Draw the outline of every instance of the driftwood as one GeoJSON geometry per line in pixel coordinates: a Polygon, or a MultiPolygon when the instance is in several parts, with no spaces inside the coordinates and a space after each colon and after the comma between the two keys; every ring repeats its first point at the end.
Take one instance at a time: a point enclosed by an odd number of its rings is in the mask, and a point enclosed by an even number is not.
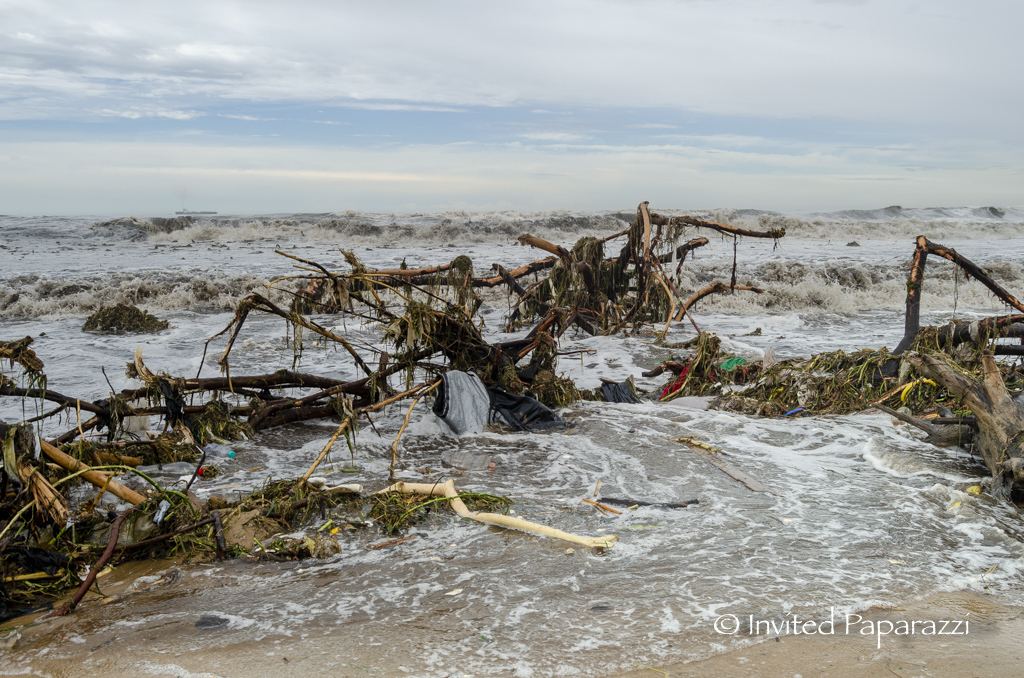
{"type": "Polygon", "coordinates": [[[52,390],[40,388],[27,388],[17,387],[14,382],[0,375],[0,396],[11,396],[41,399],[61,404],[72,408],[77,407],[85,411],[105,416],[109,414],[108,410],[91,402],[66,396],[52,390]]]}
{"type": "Polygon", "coordinates": [[[960,446],[969,447],[974,438],[974,429],[966,425],[944,425],[925,419],[914,417],[898,411],[876,402],[873,407],[923,431],[927,434],[925,441],[940,447],[960,446]]]}
{"type": "Polygon", "coordinates": [[[961,398],[976,418],[978,432],[975,442],[975,449],[980,452],[995,480],[994,495],[1010,499],[1013,482],[1024,480],[1024,407],[1011,399],[1003,381],[1001,372],[992,355],[986,352],[982,357],[983,377],[979,382],[957,372],[949,363],[932,355],[908,354],[905,358],[921,373],[942,384],[956,397],[961,398]]]}
{"type": "MultiPolygon", "coordinates": [[[[997,298],[1024,314],[1024,305],[994,281],[985,271],[950,248],[930,241],[925,236],[918,236],[907,285],[905,324],[904,335],[892,355],[899,355],[910,349],[920,329],[920,306],[925,267],[928,255],[932,254],[947,259],[961,268],[968,279],[975,278],[989,289],[997,298]]],[[[966,326],[962,331],[950,333],[946,335],[956,345],[970,337],[970,329],[966,326]]],[[[1003,323],[1011,325],[1020,319],[1008,319],[1003,323]]]]}
{"type": "Polygon", "coordinates": [[[447,497],[449,503],[459,516],[480,522],[542,535],[589,547],[612,547],[619,538],[615,535],[596,537],[583,537],[518,518],[499,514],[475,512],[470,511],[455,490],[454,481],[450,479],[442,484],[433,484],[398,482],[381,492],[397,492],[447,497]]]}
{"type": "Polygon", "coordinates": [[[716,231],[727,235],[747,237],[778,239],[784,237],[786,232],[784,228],[774,229],[767,231],[755,231],[709,221],[687,216],[681,216],[665,217],[656,213],[651,213],[651,222],[656,225],[662,225],[683,224],[716,231]]]}
{"type": "Polygon", "coordinates": [[[91,470],[79,461],[71,457],[44,440],[40,439],[40,446],[43,453],[68,471],[81,472],[81,477],[94,485],[107,491],[121,499],[132,504],[139,504],[145,501],[146,497],[112,480],[110,475],[104,472],[91,470]]]}
{"type": "Polygon", "coordinates": [[[762,294],[764,290],[753,286],[737,285],[728,285],[721,282],[717,282],[704,288],[693,294],[681,307],[675,318],[676,321],[681,321],[685,313],[700,300],[712,294],[722,294],[734,292],[735,290],[748,291],[758,294],[762,294]]]}
{"type": "Polygon", "coordinates": [[[50,613],[46,617],[63,616],[73,611],[81,601],[94,583],[96,578],[113,554],[117,543],[120,528],[124,520],[134,511],[135,507],[131,506],[119,514],[111,526],[107,547],[90,570],[85,580],[73,596],[71,600],[60,608],[50,613]]]}
{"type": "Polygon", "coordinates": [[[55,524],[66,524],[69,517],[69,508],[66,500],[49,482],[45,477],[40,474],[38,469],[20,462],[18,468],[20,478],[23,484],[29,487],[34,497],[37,511],[48,513],[55,524]]]}
{"type": "Polygon", "coordinates": [[[601,503],[627,507],[648,507],[670,509],[680,509],[699,504],[699,499],[694,499],[682,502],[652,502],[641,500],[611,497],[602,497],[600,500],[601,503]]]}
{"type": "MultiPolygon", "coordinates": [[[[275,426],[314,419],[329,419],[341,424],[302,477],[276,487],[258,500],[262,516],[289,520],[297,509],[317,513],[327,492],[312,492],[313,474],[341,435],[352,432],[362,416],[404,399],[411,402],[390,450],[393,473],[404,431],[417,404],[446,369],[475,371],[485,382],[559,406],[581,396],[572,383],[555,377],[559,338],[572,327],[589,334],[646,333],[689,317],[699,336],[683,348],[695,348],[691,357],[664,362],[644,376],[687,373],[685,379],[671,378],[669,397],[693,386],[692,395],[705,395],[713,387],[797,371],[789,361],[772,373],[768,361],[739,370],[723,370],[718,337],[701,332],[688,310],[708,295],[762,290],[737,283],[736,242],[742,237],[778,240],[785,230],[754,231],[686,216],[659,216],[644,201],[628,229],[603,238],[582,238],[570,248],[524,233],[519,242],[551,255],[509,270],[497,263],[486,276],[475,277],[468,256],[436,266],[371,270],[346,251],[351,270],[344,274],[287,253],[301,273],[274,281],[294,297],[292,307],[281,306],[258,294],[243,299],[227,327],[210,339],[227,338],[220,357],[221,375],[203,378],[153,373],[138,354],[127,372],[146,384],[91,403],[50,390],[28,339],[0,343],[0,359],[21,367],[24,382],[0,377],[0,396],[46,399],[59,405],[36,420],[73,412],[79,416],[74,428],[41,447],[67,473],[50,485],[40,471],[62,473],[51,464],[21,463],[11,481],[27,484],[33,492],[20,495],[24,504],[4,529],[24,527],[30,521],[67,524],[66,507],[57,488],[71,476],[78,476],[136,505],[147,498],[115,482],[114,476],[75,460],[57,447],[98,428],[117,433],[124,417],[157,413],[167,425],[159,443],[179,445],[193,456],[196,444],[232,435],[212,431],[218,415],[250,436],[275,426]],[[358,379],[343,380],[286,369],[263,375],[231,375],[229,357],[250,313],[277,315],[289,324],[296,359],[309,332],[345,350],[361,373],[358,379]],[[684,289],[679,274],[690,253],[710,243],[702,236],[680,244],[683,226],[712,230],[734,241],[733,275],[699,290],[684,289]],[[519,339],[490,343],[483,337],[475,288],[507,287],[512,308],[507,327],[529,331],[519,339]],[[314,309],[383,328],[377,347],[360,344],[307,316],[314,309]],[[408,371],[408,382],[421,384],[404,392],[394,377],[408,371]],[[223,393],[235,396],[231,404],[220,401],[223,393]],[[147,407],[129,404],[146,399],[147,407]]],[[[911,270],[904,337],[894,355],[879,351],[830,358],[827,370],[817,359],[803,362],[804,377],[817,370],[844,372],[843,387],[825,393],[864,409],[877,399],[881,408],[923,430],[934,444],[961,444],[971,438],[996,478],[996,495],[1010,498],[1014,483],[1024,481],[1024,413],[1010,398],[991,354],[984,357],[984,379],[974,382],[944,360],[951,347],[969,343],[997,354],[1019,354],[1024,347],[986,344],[994,336],[1024,337],[1024,307],[981,269],[952,250],[919,237],[911,270]],[[946,258],[1021,313],[921,332],[918,319],[926,256],[946,258]],[[919,373],[929,375],[974,412],[970,417],[924,419],[901,414],[883,406],[900,392],[910,406],[924,389],[934,398],[938,387],[912,389],[900,368],[901,354],[919,373]],[[921,350],[922,337],[938,336],[934,356],[921,350]]],[[[610,546],[615,537],[579,537],[508,516],[470,512],[449,482],[437,486],[395,485],[443,498],[462,516],[488,524],[527,530],[590,546],[610,546]]],[[[176,511],[162,534],[120,549],[122,556],[211,524],[221,558],[227,550],[216,506],[213,499],[197,513],[176,511]]],[[[150,463],[153,453],[142,444],[82,445],[75,454],[91,456],[95,463],[150,463]],[[135,460],[108,454],[131,449],[135,460]]],[[[718,457],[716,447],[691,439],[677,439],[708,453],[709,462],[753,491],[774,493],[770,488],[718,457]]],[[[187,493],[157,493],[152,504],[176,502],[190,507],[187,493]]],[[[590,502],[605,510],[618,499],[596,497],[590,502]]],[[[783,396],[765,395],[761,402],[777,409],[783,396]]],[[[680,507],[694,502],[651,505],[680,507]]],[[[623,498],[629,506],[649,504],[623,498]]],[[[974,357],[961,361],[974,370],[974,357]]]]}

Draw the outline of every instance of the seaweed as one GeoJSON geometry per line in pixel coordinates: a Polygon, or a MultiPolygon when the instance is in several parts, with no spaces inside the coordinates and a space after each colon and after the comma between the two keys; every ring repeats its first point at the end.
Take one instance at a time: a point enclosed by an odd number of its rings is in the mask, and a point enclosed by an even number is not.
{"type": "Polygon", "coordinates": [[[156,333],[169,328],[169,321],[161,320],[133,305],[122,303],[112,307],[102,306],[88,318],[82,328],[83,331],[107,334],[128,334],[156,333]]]}

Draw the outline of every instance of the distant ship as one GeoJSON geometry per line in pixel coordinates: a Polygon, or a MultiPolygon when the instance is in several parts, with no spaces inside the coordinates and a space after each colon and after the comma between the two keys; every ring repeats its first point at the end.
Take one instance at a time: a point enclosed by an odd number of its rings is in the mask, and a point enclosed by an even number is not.
{"type": "Polygon", "coordinates": [[[218,213],[215,211],[192,211],[187,209],[175,212],[176,215],[215,215],[218,213]]]}

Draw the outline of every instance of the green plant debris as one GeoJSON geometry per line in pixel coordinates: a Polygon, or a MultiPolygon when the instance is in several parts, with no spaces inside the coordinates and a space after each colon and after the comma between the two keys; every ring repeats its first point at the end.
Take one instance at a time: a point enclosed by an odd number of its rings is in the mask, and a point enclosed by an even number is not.
{"type": "MultiPolygon", "coordinates": [[[[448,498],[423,495],[388,492],[371,496],[368,517],[376,521],[384,533],[390,535],[422,520],[431,514],[447,508],[448,498]]],[[[461,492],[458,494],[470,511],[497,512],[506,513],[512,502],[509,498],[489,494],[461,492]]]]}
{"type": "Polygon", "coordinates": [[[169,328],[170,322],[162,320],[133,305],[119,304],[111,307],[103,306],[89,317],[82,328],[83,331],[107,334],[144,333],[155,333],[169,328]]]}

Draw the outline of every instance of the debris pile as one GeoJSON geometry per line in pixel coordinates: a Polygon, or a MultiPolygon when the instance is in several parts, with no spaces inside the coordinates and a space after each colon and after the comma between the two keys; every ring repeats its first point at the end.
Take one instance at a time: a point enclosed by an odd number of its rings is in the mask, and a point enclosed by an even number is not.
{"type": "Polygon", "coordinates": [[[121,303],[110,307],[102,306],[88,318],[82,328],[83,331],[107,334],[124,334],[155,333],[169,328],[169,321],[161,320],[146,311],[133,305],[121,303]]]}
{"type": "MultiPolygon", "coordinates": [[[[76,574],[88,564],[91,573],[59,615],[74,608],[103,564],[148,557],[284,559],[335,555],[340,531],[376,528],[389,537],[444,506],[469,519],[597,547],[611,547],[614,537],[581,537],[506,515],[510,499],[483,493],[457,492],[452,481],[432,485],[395,482],[401,439],[418,402],[434,400],[434,411],[446,422],[453,383],[478,383],[482,408],[477,428],[496,419],[516,432],[564,424],[552,410],[584,397],[612,402],[669,401],[682,396],[714,396],[714,406],[760,416],[851,413],[879,406],[935,428],[936,440],[972,441],[994,475],[994,494],[1009,500],[1024,477],[1024,414],[1009,393],[1024,386],[1024,368],[996,363],[992,354],[1022,355],[1021,346],[1006,346],[1000,338],[1024,336],[1024,315],[1009,315],[939,328],[918,327],[925,261],[929,255],[947,258],[1022,314],[1024,308],[982,270],[952,250],[919,237],[909,278],[906,335],[895,350],[834,351],[803,359],[749,361],[723,351],[719,337],[701,330],[692,314],[696,303],[712,294],[761,293],[761,288],[737,283],[735,259],[740,236],[778,241],[785,230],[752,231],[684,216],[661,216],[642,203],[630,228],[604,238],[582,238],[569,249],[525,233],[518,242],[550,255],[510,270],[496,263],[490,275],[480,276],[466,255],[442,265],[373,271],[347,251],[348,271],[333,271],[316,262],[278,251],[295,262],[297,272],[270,283],[294,297],[285,308],[256,293],[242,300],[227,326],[208,341],[203,352],[221,342],[220,375],[187,377],[152,371],[137,350],[125,373],[143,384],[92,403],[51,390],[30,337],[0,344],[0,395],[54,404],[54,408],[26,421],[0,424],[4,466],[0,476],[0,616],[36,605],[80,583],[76,574]],[[327,419],[339,424],[302,477],[268,482],[243,497],[214,496],[203,503],[189,490],[197,478],[214,476],[221,447],[286,424],[327,419]],[[560,338],[572,328],[587,335],[642,334],[663,342],[672,323],[686,321],[697,335],[673,348],[683,352],[644,373],[647,378],[667,374],[667,382],[653,394],[639,393],[629,376],[586,393],[557,371],[560,338]],[[232,352],[252,313],[278,316],[288,323],[296,367],[311,334],[349,356],[359,375],[347,380],[290,370],[251,375],[231,363],[232,352]],[[352,451],[358,426],[372,414],[401,401],[409,402],[390,451],[390,474],[371,495],[357,485],[331,485],[313,474],[342,438],[352,451]],[[710,243],[704,236],[683,241],[688,229],[706,229],[733,239],[733,275],[696,290],[681,289],[680,272],[693,251],[710,243]],[[492,343],[484,338],[479,291],[504,287],[512,309],[503,322],[507,332],[526,331],[518,338],[492,343]],[[313,319],[315,313],[378,329],[378,343],[359,341],[313,319]],[[189,468],[187,484],[164,487],[150,476],[146,467],[175,464],[189,468]],[[38,421],[64,416],[74,426],[49,440],[37,436],[38,421]],[[315,533],[301,539],[275,536],[316,523],[315,533]],[[162,421],[162,430],[144,436],[150,416],[162,421]],[[100,506],[107,494],[117,497],[119,513],[100,506]]],[[[86,322],[85,331],[155,332],[169,325],[132,306],[102,309],[86,322]]],[[[401,537],[368,547],[388,548],[411,537],[401,537]]]]}

